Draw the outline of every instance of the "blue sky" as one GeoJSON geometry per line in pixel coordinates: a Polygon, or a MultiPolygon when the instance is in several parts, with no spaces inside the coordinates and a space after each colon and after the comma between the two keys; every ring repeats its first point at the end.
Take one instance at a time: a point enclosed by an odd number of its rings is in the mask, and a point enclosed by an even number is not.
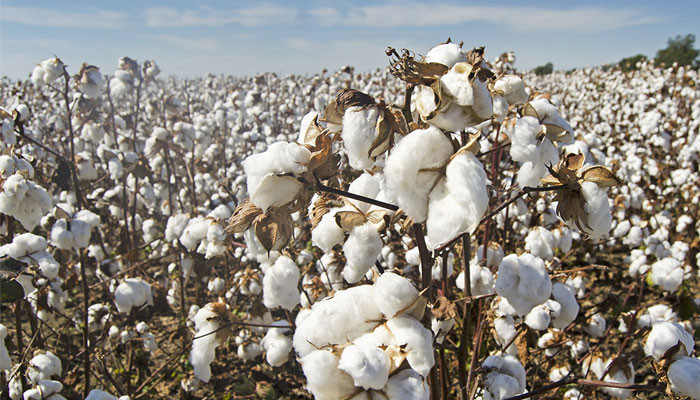
{"type": "Polygon", "coordinates": [[[509,49],[516,52],[518,68],[527,69],[551,61],[558,70],[616,61],[625,56],[641,53],[653,56],[672,35],[694,33],[700,39],[700,1],[597,1],[577,2],[562,0],[555,2],[536,1],[472,2],[445,1],[433,3],[425,1],[262,1],[143,1],[123,0],[118,2],[0,0],[0,74],[14,78],[27,77],[36,63],[55,54],[68,64],[70,72],[76,72],[82,62],[98,65],[104,73],[112,73],[120,56],[126,55],[139,60],[154,59],[166,75],[197,76],[208,73],[241,75],[269,71],[285,74],[319,72],[324,68],[331,70],[350,64],[360,71],[387,66],[386,47],[407,48],[424,55],[432,45],[442,42],[449,36],[456,42],[464,41],[466,47],[485,45],[489,59],[509,49]]]}

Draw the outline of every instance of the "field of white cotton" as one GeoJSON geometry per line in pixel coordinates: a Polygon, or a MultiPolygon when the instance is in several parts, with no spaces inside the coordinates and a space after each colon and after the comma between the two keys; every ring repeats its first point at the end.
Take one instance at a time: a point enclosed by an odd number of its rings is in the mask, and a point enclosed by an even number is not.
{"type": "Polygon", "coordinates": [[[164,77],[154,60],[117,59],[117,68],[88,65],[70,69],[57,57],[38,61],[28,80],[3,79],[0,88],[0,298],[0,398],[101,400],[239,398],[391,399],[662,398],[667,395],[700,400],[700,251],[700,78],[697,70],[676,66],[664,68],[643,60],[631,72],[605,66],[541,75],[515,69],[512,52],[490,59],[485,50],[448,42],[429,49],[387,50],[388,68],[361,73],[348,66],[334,73],[281,76],[270,72],[249,77],[208,76],[192,79],[164,77]]]}

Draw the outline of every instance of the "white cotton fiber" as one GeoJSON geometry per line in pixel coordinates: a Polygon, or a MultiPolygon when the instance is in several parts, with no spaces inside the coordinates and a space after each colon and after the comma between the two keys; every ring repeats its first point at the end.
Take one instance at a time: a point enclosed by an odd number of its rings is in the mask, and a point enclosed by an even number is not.
{"type": "Polygon", "coordinates": [[[295,262],[286,256],[280,256],[272,266],[268,268],[263,279],[263,301],[266,307],[270,309],[280,307],[291,311],[299,302],[299,291],[297,287],[300,277],[299,269],[295,262]]]}
{"type": "Polygon", "coordinates": [[[545,268],[543,260],[529,253],[525,253],[520,256],[512,254],[504,258],[499,267],[497,279],[495,285],[495,289],[498,295],[506,298],[515,309],[520,317],[526,314],[535,306],[543,303],[550,297],[552,285],[550,278],[545,268]]]}
{"type": "Polygon", "coordinates": [[[554,236],[549,230],[540,226],[532,229],[525,238],[525,249],[534,255],[545,260],[551,260],[554,255],[554,236]]]}
{"type": "Polygon", "coordinates": [[[0,324],[0,371],[10,371],[12,366],[11,360],[7,348],[5,344],[5,339],[7,336],[7,330],[4,325],[0,324]]]}
{"type": "MultiPolygon", "coordinates": [[[[249,194],[254,194],[263,178],[269,174],[299,174],[305,171],[311,155],[310,151],[307,148],[296,143],[280,142],[275,142],[269,146],[265,152],[252,155],[247,158],[243,161],[243,165],[247,179],[247,189],[249,194]]],[[[257,207],[264,208],[260,205],[256,204],[257,207]]]]}
{"type": "Polygon", "coordinates": [[[215,311],[212,302],[198,310],[194,318],[196,332],[192,343],[192,347],[189,360],[193,367],[195,376],[199,379],[205,382],[209,381],[211,377],[210,363],[215,359],[215,351],[220,343],[216,333],[212,333],[219,329],[218,315],[215,311]]]}
{"type": "Polygon", "coordinates": [[[518,119],[512,131],[508,132],[511,140],[510,153],[512,160],[520,162],[534,162],[540,159],[540,146],[541,141],[537,139],[537,135],[541,130],[541,126],[537,118],[526,116],[518,119]]]}
{"type": "Polygon", "coordinates": [[[410,316],[399,315],[387,321],[387,327],[393,336],[395,344],[401,346],[405,345],[404,349],[408,353],[406,359],[411,367],[422,376],[426,377],[434,364],[434,353],[432,345],[433,340],[431,331],[427,330],[420,322],[410,316]]]}
{"type": "Polygon", "coordinates": [[[610,230],[612,219],[610,208],[607,195],[607,189],[599,187],[596,183],[590,182],[583,182],[581,185],[581,190],[585,203],[584,209],[588,218],[587,221],[590,228],[585,232],[593,239],[598,239],[606,235],[610,230]]]}
{"type": "Polygon", "coordinates": [[[377,107],[365,107],[367,108],[353,106],[346,109],[343,118],[343,126],[341,135],[350,166],[359,170],[371,168],[375,163],[369,156],[369,152],[377,135],[376,126],[377,120],[379,115],[377,107]]]}
{"type": "Polygon", "coordinates": [[[299,360],[307,380],[307,388],[317,399],[340,399],[352,393],[356,390],[352,379],[349,375],[338,368],[339,358],[330,351],[322,350],[315,350],[299,360]]]}
{"type": "Polygon", "coordinates": [[[115,298],[114,300],[118,310],[121,313],[129,313],[133,307],[140,307],[146,305],[153,305],[153,299],[150,285],[139,278],[126,278],[116,289],[114,293],[115,298]]]}
{"type": "Polygon", "coordinates": [[[463,151],[455,156],[447,166],[446,175],[431,192],[429,196],[428,214],[426,223],[428,240],[431,246],[435,247],[448,241],[465,232],[472,233],[476,229],[488,206],[488,194],[487,185],[491,183],[487,178],[482,164],[471,152],[463,151]]]}
{"type": "Polygon", "coordinates": [[[36,384],[40,381],[49,379],[55,376],[60,376],[62,371],[62,364],[60,359],[56,355],[49,351],[45,352],[47,353],[35,355],[30,361],[27,370],[27,377],[29,381],[36,384]]]}
{"type": "Polygon", "coordinates": [[[674,393],[684,396],[688,396],[694,400],[700,400],[700,360],[692,357],[681,357],[670,365],[668,372],[668,378],[674,393]]]}
{"type": "Polygon", "coordinates": [[[338,225],[335,220],[335,214],[338,209],[333,209],[321,217],[321,220],[312,231],[312,243],[319,248],[325,253],[330,253],[332,249],[335,245],[343,243],[345,233],[338,225]]]}
{"type": "Polygon", "coordinates": [[[484,380],[484,394],[483,398],[486,400],[499,400],[523,393],[526,389],[525,369],[515,356],[507,355],[502,356],[492,355],[485,359],[481,366],[482,370],[487,371],[484,380]]]}
{"type": "Polygon", "coordinates": [[[646,355],[653,357],[655,361],[660,361],[666,352],[674,346],[679,345],[679,350],[673,355],[672,359],[675,359],[692,354],[695,342],[693,338],[679,323],[660,322],[653,325],[651,332],[649,334],[643,347],[646,355]]]}
{"type": "Polygon", "coordinates": [[[445,43],[434,47],[425,55],[425,62],[430,63],[438,63],[446,66],[451,69],[457,62],[467,62],[466,55],[460,46],[454,43],[445,43]]]}
{"type": "Polygon", "coordinates": [[[552,314],[552,327],[559,329],[563,329],[576,319],[580,308],[576,300],[575,294],[571,288],[564,284],[558,282],[553,284],[552,289],[552,298],[560,305],[560,309],[557,315],[552,314]]]}
{"type": "Polygon", "coordinates": [[[418,297],[418,291],[408,279],[391,272],[386,272],[377,279],[374,285],[374,300],[382,314],[388,319],[394,317],[399,311],[407,311],[414,303],[418,297]]]}
{"type": "Polygon", "coordinates": [[[430,391],[428,386],[423,377],[410,368],[397,373],[390,378],[389,379],[385,387],[384,391],[390,400],[428,400],[430,397],[430,391]]]}
{"type": "Polygon", "coordinates": [[[367,389],[381,389],[387,382],[391,363],[389,357],[385,351],[375,346],[351,344],[350,346],[344,348],[337,367],[352,377],[355,385],[367,389]]]}
{"type": "Polygon", "coordinates": [[[343,245],[343,249],[347,262],[346,266],[343,270],[343,276],[348,283],[357,283],[374,264],[381,252],[383,245],[381,238],[375,227],[371,223],[366,223],[353,228],[348,238],[343,245]]]}
{"type": "Polygon", "coordinates": [[[684,270],[682,264],[672,257],[667,257],[652,264],[651,269],[651,279],[654,285],[658,286],[664,290],[674,292],[679,288],[684,279],[684,270]]]}
{"type": "Polygon", "coordinates": [[[454,149],[449,139],[437,127],[431,127],[423,130],[415,130],[403,138],[394,148],[387,159],[385,168],[386,192],[388,199],[398,204],[408,216],[418,223],[424,222],[427,216],[428,200],[428,195],[439,175],[438,172],[427,171],[423,169],[445,166],[454,149]]]}

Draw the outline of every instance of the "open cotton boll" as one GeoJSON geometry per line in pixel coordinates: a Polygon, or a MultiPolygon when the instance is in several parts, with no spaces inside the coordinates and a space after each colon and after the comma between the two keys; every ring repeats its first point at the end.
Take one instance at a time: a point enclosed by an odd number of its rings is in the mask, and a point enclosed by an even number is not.
{"type": "Polygon", "coordinates": [[[343,276],[348,283],[355,283],[359,281],[375,263],[382,249],[383,243],[379,234],[374,226],[370,223],[366,223],[353,228],[343,246],[343,250],[347,261],[347,263],[343,271],[343,276]]]}
{"type": "Polygon", "coordinates": [[[677,316],[675,312],[668,305],[662,304],[657,304],[647,308],[645,312],[640,315],[637,320],[637,324],[641,327],[650,327],[659,322],[677,322],[677,316]]]}
{"type": "Polygon", "coordinates": [[[528,95],[525,89],[523,80],[519,77],[515,75],[505,75],[496,80],[494,84],[494,89],[498,91],[502,91],[505,98],[510,105],[516,105],[525,103],[528,99],[528,95]]]}
{"type": "MultiPolygon", "coordinates": [[[[380,189],[380,182],[377,175],[371,175],[367,173],[363,173],[351,183],[348,189],[349,192],[370,198],[375,198],[379,195],[380,189]]],[[[371,206],[369,203],[358,201],[352,203],[363,212],[367,212],[371,206]]]]}
{"type": "Polygon", "coordinates": [[[694,400],[700,400],[700,359],[689,357],[682,357],[671,363],[667,375],[674,393],[680,395],[689,397],[694,400]]]}
{"type": "MultiPolygon", "coordinates": [[[[471,294],[474,296],[478,296],[493,293],[494,289],[494,280],[493,275],[489,269],[478,264],[471,263],[470,268],[470,276],[471,294]]],[[[459,289],[465,290],[464,281],[464,271],[461,271],[456,280],[456,284],[459,289]]]]}
{"type": "Polygon", "coordinates": [[[584,331],[589,335],[597,338],[601,337],[605,334],[606,326],[607,326],[605,318],[599,313],[594,313],[589,319],[584,327],[584,331]]]}
{"type": "Polygon", "coordinates": [[[428,400],[430,397],[430,391],[429,387],[421,375],[411,369],[406,369],[397,373],[388,379],[386,386],[383,390],[384,392],[390,400],[398,399],[405,400],[428,400]]]}
{"type": "Polygon", "coordinates": [[[62,371],[62,364],[60,359],[56,355],[49,351],[45,352],[47,353],[35,355],[30,361],[27,370],[27,377],[30,382],[37,384],[39,381],[48,380],[55,376],[60,376],[62,371]]]}
{"type": "Polygon", "coordinates": [[[598,184],[591,182],[583,182],[581,185],[581,192],[585,201],[584,209],[588,218],[587,222],[590,227],[586,232],[592,239],[598,239],[606,235],[610,230],[612,221],[612,217],[608,200],[606,188],[601,188],[598,184]]]}
{"type": "Polygon", "coordinates": [[[364,345],[352,344],[343,349],[338,365],[339,369],[345,372],[352,377],[355,386],[362,387],[367,390],[372,389],[380,389],[387,383],[391,363],[388,354],[378,347],[364,345]]]}
{"type": "Polygon", "coordinates": [[[332,209],[321,218],[321,220],[312,231],[312,244],[320,248],[325,253],[330,253],[333,247],[338,244],[342,243],[345,238],[343,230],[338,225],[335,220],[335,215],[338,209],[332,209]]]}
{"type": "MultiPolygon", "coordinates": [[[[299,174],[305,171],[311,156],[310,152],[307,148],[296,143],[284,142],[275,142],[269,146],[265,152],[253,154],[245,159],[242,164],[244,168],[247,179],[247,190],[250,195],[255,193],[263,178],[269,174],[299,174]]],[[[264,208],[257,204],[256,204],[257,207],[264,208]]]]}
{"type": "Polygon", "coordinates": [[[684,356],[689,356],[692,352],[695,344],[692,336],[678,323],[660,322],[653,325],[649,334],[643,347],[646,355],[653,357],[655,361],[660,361],[669,349],[680,344],[678,351],[672,357],[672,359],[677,359],[684,356]]]}
{"type": "Polygon", "coordinates": [[[33,253],[29,257],[37,263],[39,264],[39,267],[43,275],[48,279],[55,279],[58,275],[60,266],[50,253],[44,250],[33,253]]]}
{"type": "Polygon", "coordinates": [[[10,371],[12,366],[11,359],[9,353],[5,344],[5,339],[7,336],[7,330],[4,325],[0,324],[0,371],[10,371]]]}
{"type": "Polygon", "coordinates": [[[684,279],[684,270],[681,263],[672,257],[667,257],[654,263],[651,267],[651,279],[654,285],[660,287],[664,290],[675,293],[684,279]]]}
{"type": "Polygon", "coordinates": [[[192,343],[192,347],[189,359],[193,367],[195,376],[202,381],[207,382],[211,379],[211,372],[210,365],[213,361],[215,357],[215,350],[221,343],[217,333],[211,333],[216,331],[220,328],[219,319],[221,312],[225,311],[225,307],[219,307],[221,303],[208,303],[207,305],[199,309],[194,317],[196,333],[192,343]]]}
{"type": "Polygon", "coordinates": [[[520,256],[512,254],[504,258],[499,267],[495,288],[497,294],[506,298],[520,316],[526,315],[534,306],[544,303],[550,296],[552,288],[552,283],[544,265],[543,260],[529,253],[525,253],[520,256]]]}
{"type": "Polygon", "coordinates": [[[427,222],[427,238],[433,248],[449,241],[461,234],[466,232],[471,233],[476,229],[488,206],[488,191],[486,186],[490,183],[486,176],[483,166],[473,153],[466,150],[454,156],[447,166],[445,179],[441,180],[431,192],[429,198],[427,222]]]}
{"type": "Polygon", "coordinates": [[[550,317],[549,310],[543,305],[538,305],[531,309],[529,313],[525,316],[524,321],[527,326],[533,329],[538,330],[544,330],[548,327],[551,320],[550,317]]]}
{"type": "MultiPolygon", "coordinates": [[[[585,374],[592,373],[600,380],[605,372],[609,371],[603,380],[607,382],[626,384],[634,384],[635,370],[631,362],[626,363],[620,360],[613,364],[613,359],[604,360],[598,357],[594,357],[592,361],[589,355],[584,361],[582,365],[582,372],[585,374]]],[[[629,398],[632,393],[630,389],[612,388],[606,387],[601,390],[614,397],[624,399],[629,398]]]]}
{"type": "Polygon", "coordinates": [[[285,176],[278,176],[273,173],[269,173],[260,179],[253,192],[250,193],[250,198],[253,203],[264,211],[271,207],[280,207],[294,200],[296,196],[302,188],[302,184],[293,177],[285,176]]]}
{"type": "Polygon", "coordinates": [[[405,213],[417,223],[424,222],[427,216],[428,202],[428,195],[439,175],[439,172],[421,171],[428,168],[441,167],[446,164],[453,151],[452,143],[437,127],[430,127],[423,130],[416,130],[407,135],[396,145],[387,159],[385,168],[386,192],[388,198],[402,208],[405,213]]]}
{"type": "Polygon", "coordinates": [[[297,287],[300,277],[299,269],[295,262],[286,256],[281,256],[275,262],[265,273],[263,281],[263,302],[268,309],[279,307],[292,311],[299,302],[299,291],[297,287]]]}
{"type": "Polygon", "coordinates": [[[407,311],[415,302],[418,298],[418,291],[408,279],[391,272],[386,272],[377,279],[374,285],[374,302],[385,317],[389,319],[395,316],[399,311],[407,311]]]}
{"type": "Polygon", "coordinates": [[[525,249],[534,255],[545,260],[551,260],[554,255],[554,235],[547,229],[540,226],[532,229],[525,238],[525,249]]]}
{"type": "Polygon", "coordinates": [[[425,62],[430,63],[438,63],[446,66],[451,69],[457,62],[465,62],[467,61],[465,53],[459,45],[454,43],[446,43],[433,47],[425,56],[425,62]]]}
{"type": "Polygon", "coordinates": [[[188,215],[182,213],[178,213],[169,217],[166,225],[165,236],[166,241],[171,242],[178,239],[182,234],[187,226],[190,219],[188,215]]]}
{"type": "Polygon", "coordinates": [[[395,344],[401,346],[405,345],[404,349],[407,353],[406,359],[411,367],[422,376],[426,377],[435,362],[434,357],[432,332],[428,330],[417,320],[409,316],[400,315],[388,320],[386,324],[388,329],[393,336],[395,344]]]}
{"type": "Polygon", "coordinates": [[[516,121],[515,125],[512,130],[506,131],[510,137],[511,145],[509,150],[511,157],[514,161],[522,162],[535,161],[539,159],[540,151],[539,145],[542,142],[536,138],[541,129],[541,125],[535,117],[525,116],[516,121]]]}
{"type": "Polygon", "coordinates": [[[84,399],[87,400],[117,400],[119,399],[115,396],[110,394],[110,393],[97,389],[92,389],[88,394],[88,396],[84,399]]]}
{"type": "Polygon", "coordinates": [[[373,160],[369,158],[369,153],[374,141],[377,136],[376,125],[379,115],[377,107],[363,107],[353,106],[346,109],[343,118],[343,126],[341,136],[343,140],[343,144],[347,154],[349,163],[351,167],[359,170],[371,168],[374,164],[373,160]]]}
{"type": "Polygon", "coordinates": [[[310,313],[304,313],[301,321],[297,318],[293,341],[295,351],[302,357],[314,349],[329,345],[336,345],[346,343],[368,332],[377,325],[375,321],[382,320],[382,314],[374,301],[374,288],[370,285],[363,285],[337,291],[333,297],[326,298],[313,304],[310,313]],[[325,329],[317,329],[322,325],[325,329]]]}
{"type": "Polygon", "coordinates": [[[339,358],[333,352],[325,350],[315,350],[299,360],[307,380],[307,389],[318,399],[340,399],[353,393],[356,389],[352,379],[349,375],[338,368],[339,358]]]}
{"type": "Polygon", "coordinates": [[[118,310],[121,313],[129,313],[133,307],[140,307],[146,305],[153,305],[153,299],[150,285],[139,278],[126,278],[116,289],[114,293],[115,298],[114,300],[118,310]]]}
{"type": "Polygon", "coordinates": [[[194,251],[202,239],[206,237],[211,222],[212,221],[201,217],[197,217],[190,220],[179,238],[181,244],[190,251],[194,251]]]}
{"type": "Polygon", "coordinates": [[[557,282],[552,285],[552,297],[560,306],[560,310],[556,315],[552,312],[552,327],[559,329],[563,329],[576,319],[580,308],[576,300],[574,291],[568,286],[561,283],[557,282]]]}
{"type": "Polygon", "coordinates": [[[550,125],[554,125],[563,129],[570,134],[573,134],[573,129],[565,119],[561,117],[555,105],[546,98],[541,97],[527,103],[534,108],[542,124],[550,125]]]}
{"type": "Polygon", "coordinates": [[[261,342],[266,353],[266,360],[268,364],[274,367],[279,367],[288,361],[290,351],[292,350],[292,339],[286,336],[280,335],[282,336],[274,336],[270,337],[266,336],[261,342]]]}
{"type": "Polygon", "coordinates": [[[47,249],[47,240],[40,236],[29,233],[25,233],[16,236],[13,238],[12,243],[0,246],[0,257],[8,256],[17,259],[23,258],[30,254],[38,252],[47,249]]]}
{"type": "Polygon", "coordinates": [[[485,359],[481,366],[482,370],[487,371],[484,381],[484,387],[483,398],[486,400],[498,400],[524,393],[526,389],[526,377],[525,371],[521,363],[514,356],[508,355],[501,356],[497,355],[491,355],[485,359]]]}

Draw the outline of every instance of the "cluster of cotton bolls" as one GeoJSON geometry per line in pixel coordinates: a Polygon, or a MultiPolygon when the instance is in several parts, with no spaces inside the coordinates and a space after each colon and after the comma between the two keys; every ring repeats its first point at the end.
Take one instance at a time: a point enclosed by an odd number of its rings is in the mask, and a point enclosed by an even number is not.
{"type": "MultiPolygon", "coordinates": [[[[38,337],[65,318],[87,329],[88,342],[127,359],[127,347],[147,354],[151,362],[139,366],[139,378],[165,364],[174,343],[157,344],[155,338],[175,334],[192,347],[181,390],[210,394],[218,377],[211,364],[236,357],[251,364],[263,359],[278,371],[303,371],[307,390],[318,398],[426,398],[440,387],[427,379],[440,352],[451,370],[458,343],[469,343],[479,384],[474,390],[482,399],[514,396],[571,375],[621,384],[640,382],[640,355],[629,349],[619,356],[600,356],[611,332],[639,340],[651,329],[645,348],[676,395],[695,395],[698,364],[692,353],[694,341],[666,324],[692,330],[698,257],[692,238],[700,229],[697,213],[700,104],[696,71],[683,68],[660,69],[646,63],[630,74],[593,68],[541,77],[516,72],[514,55],[506,53],[489,64],[482,49],[467,50],[450,42],[434,47],[421,58],[394,52],[388,69],[356,74],[353,68],[310,76],[161,78],[157,63],[122,57],[113,76],[103,77],[98,67],[85,63],[73,78],[57,56],[37,64],[29,82],[0,86],[9,107],[1,109],[2,131],[0,227],[5,237],[0,253],[22,264],[17,280],[24,289],[28,311],[40,319],[38,337]],[[618,283],[628,278],[653,287],[615,309],[597,303],[598,280],[618,283]],[[515,197],[514,201],[483,224],[486,212],[515,197]],[[534,362],[549,367],[525,377],[534,362]],[[554,192],[542,194],[522,192],[546,186],[554,192]],[[224,355],[230,335],[237,352],[224,355]],[[649,304],[664,291],[666,304],[649,304]],[[629,267],[625,278],[615,270],[621,264],[629,267]],[[468,235],[473,251],[457,240],[468,235]],[[489,346],[475,355],[470,344],[489,346]],[[464,321],[467,308],[475,321],[464,321]],[[465,331],[476,336],[456,338],[465,331]]],[[[29,398],[79,394],[55,381],[58,373],[32,382],[29,398]]],[[[14,340],[0,349],[0,368],[11,374],[14,340]]],[[[112,360],[106,366],[121,384],[132,376],[112,360]]],[[[90,391],[87,399],[115,399],[107,387],[90,391]]],[[[608,395],[626,398],[634,393],[623,388],[605,388],[608,395]]],[[[590,393],[580,387],[567,390],[567,399],[590,393]]]]}

